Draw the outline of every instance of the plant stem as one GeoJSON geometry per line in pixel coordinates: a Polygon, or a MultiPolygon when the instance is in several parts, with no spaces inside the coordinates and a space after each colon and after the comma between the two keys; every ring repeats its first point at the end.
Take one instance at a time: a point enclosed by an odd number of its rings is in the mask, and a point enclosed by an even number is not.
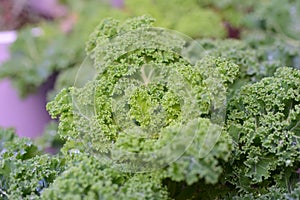
{"type": "Polygon", "coordinates": [[[0,188],[0,193],[7,197],[9,197],[9,196],[6,192],[1,189],[0,188]]]}

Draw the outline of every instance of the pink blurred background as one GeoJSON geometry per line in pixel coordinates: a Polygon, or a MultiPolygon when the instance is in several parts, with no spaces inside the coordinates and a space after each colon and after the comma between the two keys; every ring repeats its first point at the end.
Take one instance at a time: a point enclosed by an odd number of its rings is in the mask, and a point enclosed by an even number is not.
{"type": "MultiPolygon", "coordinates": [[[[5,80],[0,80],[0,126],[5,127],[11,127],[15,128],[18,135],[22,137],[26,136],[32,138],[42,134],[45,127],[50,118],[45,109],[46,101],[46,93],[47,89],[45,86],[40,88],[40,90],[35,94],[31,95],[25,99],[20,99],[16,90],[8,79],[3,79],[5,80]]],[[[13,42],[16,33],[12,31],[6,32],[6,34],[0,33],[1,40],[0,43],[0,67],[3,62],[9,59],[9,46],[11,42],[13,42]]]]}

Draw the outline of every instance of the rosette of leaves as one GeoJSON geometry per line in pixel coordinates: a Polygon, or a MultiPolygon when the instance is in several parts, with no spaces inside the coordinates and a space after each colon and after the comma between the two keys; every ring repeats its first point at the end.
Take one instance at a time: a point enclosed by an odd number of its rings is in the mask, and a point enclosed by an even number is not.
{"type": "Polygon", "coordinates": [[[297,174],[300,164],[300,114],[300,71],[292,68],[283,67],[278,69],[273,77],[267,77],[256,83],[247,85],[243,87],[238,95],[231,100],[228,109],[228,120],[227,118],[228,132],[233,137],[234,148],[231,166],[228,169],[228,181],[236,187],[241,194],[252,193],[253,197],[258,197],[269,192],[270,188],[275,188],[282,193],[289,193],[294,189],[295,185],[300,180],[297,174]]]}
{"type": "Polygon", "coordinates": [[[48,103],[47,108],[52,117],[60,117],[58,133],[67,141],[62,151],[66,154],[73,152],[85,152],[104,162],[109,162],[111,168],[119,170],[119,173],[133,173],[142,171],[147,174],[157,170],[162,171],[164,177],[176,182],[183,181],[190,185],[200,180],[204,183],[216,183],[222,171],[220,162],[228,160],[231,148],[230,140],[227,133],[223,128],[222,120],[227,84],[232,83],[238,73],[238,66],[221,58],[207,57],[200,62],[189,62],[188,58],[180,54],[187,43],[183,38],[166,30],[152,27],[154,19],[144,16],[131,19],[123,23],[112,19],[106,19],[95,29],[87,43],[87,52],[93,63],[95,77],[81,87],[73,87],[62,90],[52,102],[48,103]]]}

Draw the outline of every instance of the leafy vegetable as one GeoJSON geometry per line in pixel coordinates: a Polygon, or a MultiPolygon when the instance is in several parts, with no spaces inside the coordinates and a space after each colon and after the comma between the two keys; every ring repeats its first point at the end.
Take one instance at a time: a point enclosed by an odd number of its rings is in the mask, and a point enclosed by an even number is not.
{"type": "Polygon", "coordinates": [[[285,192],[289,192],[293,189],[295,182],[294,178],[299,167],[300,150],[300,142],[299,138],[300,134],[300,106],[300,95],[299,91],[300,85],[300,71],[287,67],[278,69],[273,77],[265,78],[261,81],[252,85],[247,85],[243,87],[239,95],[233,98],[229,105],[228,112],[228,133],[232,136],[235,146],[232,163],[231,183],[244,192],[252,192],[255,196],[260,195],[266,192],[266,188],[274,185],[278,188],[282,188],[285,192]]]}
{"type": "MultiPolygon", "coordinates": [[[[150,173],[154,170],[164,170],[165,178],[169,178],[174,181],[184,181],[190,185],[202,179],[209,183],[216,183],[222,171],[219,161],[228,159],[231,146],[227,132],[222,130],[222,126],[212,121],[219,120],[221,116],[215,116],[214,109],[222,109],[224,98],[214,99],[218,93],[225,92],[227,84],[233,81],[237,75],[238,67],[234,64],[219,58],[204,58],[195,64],[180,55],[185,43],[183,39],[162,29],[154,29],[150,27],[154,19],[147,17],[138,17],[121,24],[117,21],[110,19],[104,20],[95,30],[87,44],[88,55],[93,59],[96,73],[96,77],[80,88],[73,87],[58,94],[55,100],[46,106],[53,117],[60,116],[59,133],[68,140],[63,150],[65,153],[77,151],[82,152],[88,152],[97,157],[101,161],[108,159],[112,162],[111,167],[121,170],[120,173],[143,171],[150,173]]],[[[156,177],[162,182],[162,178],[156,177]]]]}
{"type": "MultiPolygon", "coordinates": [[[[258,40],[248,38],[244,41],[228,40],[223,41],[203,39],[196,41],[170,30],[154,27],[155,20],[145,15],[121,22],[110,18],[104,19],[90,36],[86,44],[87,59],[79,66],[63,71],[66,78],[71,73],[76,75],[72,81],[64,82],[64,78],[59,79],[61,86],[74,83],[72,87],[62,89],[51,102],[47,103],[47,109],[53,118],[59,118],[58,134],[65,141],[59,155],[52,156],[43,154],[30,140],[15,137],[12,130],[0,130],[0,197],[6,199],[214,199],[299,199],[300,141],[300,72],[297,68],[297,46],[286,46],[287,41],[276,38],[267,38],[265,34],[258,40]]],[[[52,136],[41,143],[45,145],[55,141],[52,136]]],[[[187,5],[194,5],[192,1],[187,1],[187,5]]],[[[49,131],[57,129],[55,125],[49,131]]]]}
{"type": "Polygon", "coordinates": [[[47,155],[42,155],[32,143],[29,139],[25,138],[20,139],[15,136],[13,131],[9,129],[8,130],[0,129],[0,178],[0,197],[4,199],[18,199],[21,197],[28,199],[38,198],[44,188],[48,187],[63,169],[64,159],[57,156],[52,157],[47,155]]]}
{"type": "MultiPolygon", "coordinates": [[[[140,17],[121,24],[113,20],[105,20],[92,35],[87,47],[89,54],[94,61],[98,73],[94,79],[81,88],[72,88],[68,91],[64,90],[59,94],[54,102],[50,102],[47,107],[53,117],[60,116],[59,132],[62,136],[84,145],[89,144],[86,148],[90,148],[92,152],[99,154],[110,152],[117,162],[128,159],[133,161],[136,157],[140,157],[136,164],[147,161],[148,157],[143,157],[153,151],[160,158],[159,162],[148,160],[151,164],[165,165],[186,151],[187,157],[174,161],[174,167],[171,163],[169,174],[176,180],[187,180],[189,184],[198,180],[198,174],[203,173],[200,177],[207,177],[207,182],[216,182],[220,170],[217,166],[217,157],[227,159],[229,150],[228,140],[225,132],[220,135],[221,139],[215,144],[218,128],[202,117],[211,115],[211,108],[213,101],[210,86],[215,84],[209,81],[225,82],[232,81],[237,70],[237,66],[221,59],[217,59],[201,63],[194,67],[175,52],[185,44],[180,38],[171,38],[171,34],[160,31],[158,36],[157,30],[150,29],[153,19],[145,17],[140,17]],[[196,146],[204,143],[204,137],[207,141],[211,140],[216,155],[212,154],[202,161],[196,146]],[[183,166],[195,161],[195,172],[180,172],[174,171],[176,167],[181,161],[183,166]],[[225,75],[208,81],[210,76],[206,77],[200,74],[205,68],[210,68],[212,72],[225,75]],[[201,172],[204,165],[215,163],[214,176],[210,177],[211,172],[201,172]],[[190,150],[184,151],[188,141],[192,141],[194,137],[197,143],[190,146],[190,150]],[[133,157],[126,155],[128,151],[134,153],[133,157]],[[127,47],[135,48],[126,53],[127,47]],[[208,133],[210,129],[214,129],[215,133],[208,133]],[[149,45],[150,47],[144,48],[139,42],[144,45],[149,45]],[[189,88],[190,92],[186,93],[186,89],[181,87],[189,88]],[[161,39],[165,43],[156,43],[161,39]],[[171,144],[167,144],[169,140],[174,140],[171,144]],[[100,66],[96,65],[100,62],[104,64],[100,66]],[[144,37],[137,40],[136,37],[144,37]],[[137,47],[132,47],[133,43],[137,47]],[[153,72],[153,76],[148,75],[153,72]]],[[[211,150],[209,145],[205,151],[205,156],[211,150]]]]}
{"type": "Polygon", "coordinates": [[[55,181],[50,188],[46,189],[42,194],[42,199],[125,199],[168,199],[168,193],[165,188],[160,182],[161,175],[157,173],[143,174],[131,174],[121,173],[117,170],[112,168],[108,163],[103,163],[94,157],[79,154],[72,157],[73,161],[66,165],[66,170],[55,181]]]}

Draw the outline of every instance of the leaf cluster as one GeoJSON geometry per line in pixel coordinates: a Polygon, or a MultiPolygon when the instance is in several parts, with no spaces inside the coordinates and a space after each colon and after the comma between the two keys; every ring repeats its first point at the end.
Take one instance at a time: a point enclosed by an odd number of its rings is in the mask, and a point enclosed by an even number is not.
{"type": "Polygon", "coordinates": [[[49,186],[58,175],[63,171],[64,159],[57,156],[42,155],[42,154],[33,143],[32,141],[27,138],[18,138],[11,129],[0,129],[0,195],[1,199],[39,199],[39,197],[45,188],[49,186]]]}
{"type": "Polygon", "coordinates": [[[90,36],[86,44],[86,51],[89,58],[81,70],[87,69],[89,80],[64,89],[46,106],[52,118],[59,118],[58,133],[66,142],[61,150],[61,155],[54,156],[42,155],[29,140],[16,138],[10,130],[3,130],[0,138],[1,156],[0,166],[1,194],[3,198],[80,199],[256,199],[295,199],[299,197],[300,136],[300,71],[294,67],[283,67],[284,62],[278,57],[268,58],[269,49],[275,47],[268,44],[260,50],[250,43],[232,40],[224,41],[201,40],[196,42],[187,41],[178,34],[154,27],[154,19],[146,15],[121,22],[110,18],[103,20],[90,36]]]}

